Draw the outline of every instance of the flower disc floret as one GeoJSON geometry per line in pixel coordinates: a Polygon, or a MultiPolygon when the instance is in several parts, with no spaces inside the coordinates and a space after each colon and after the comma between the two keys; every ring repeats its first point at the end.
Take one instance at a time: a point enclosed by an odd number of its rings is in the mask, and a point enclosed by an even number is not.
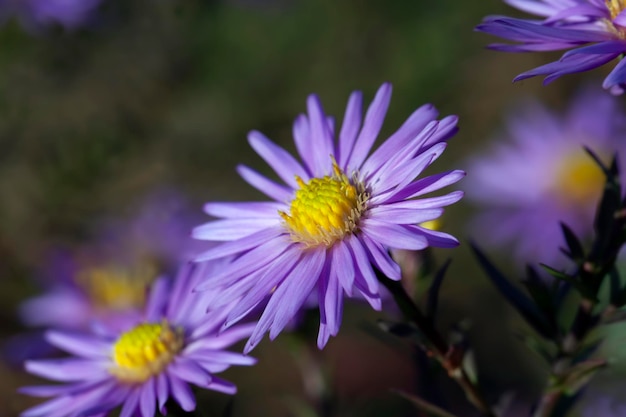
{"type": "Polygon", "coordinates": [[[426,177],[420,176],[444,151],[447,141],[456,131],[457,117],[449,116],[437,121],[438,112],[431,104],[418,108],[396,132],[374,149],[391,97],[391,84],[384,83],[379,89],[363,117],[361,92],[354,92],[350,96],[341,128],[336,131],[333,119],[326,115],[317,95],[307,98],[307,114],[298,115],[294,123],[294,139],[299,159],[257,131],[249,132],[249,144],[271,167],[284,183],[278,183],[247,167],[239,166],[238,171],[246,181],[273,200],[262,202],[209,202],[204,207],[206,213],[217,218],[194,229],[193,236],[199,239],[222,242],[196,257],[200,263],[224,258],[225,268],[199,285],[197,291],[211,291],[207,301],[218,307],[230,303],[234,304],[225,321],[225,329],[262,307],[263,312],[243,352],[250,352],[267,333],[274,340],[313,296],[317,298],[320,311],[320,324],[317,344],[320,349],[339,331],[345,296],[365,299],[377,311],[383,307],[377,272],[393,280],[401,280],[401,269],[389,253],[394,249],[421,250],[428,246],[455,247],[459,241],[445,233],[425,228],[420,224],[440,217],[444,207],[460,200],[461,191],[433,197],[423,196],[454,183],[464,177],[464,172],[457,170],[426,177]]]}
{"type": "Polygon", "coordinates": [[[170,363],[183,346],[184,342],[182,328],[173,328],[165,321],[161,323],[143,323],[122,334],[118,339],[113,348],[113,356],[116,367],[111,368],[111,372],[120,379],[129,382],[143,382],[152,376],[160,373],[166,365],[170,363]]]}
{"type": "Polygon", "coordinates": [[[146,289],[158,274],[156,266],[148,262],[141,262],[129,268],[120,266],[110,265],[85,269],[79,272],[76,278],[77,283],[85,292],[97,308],[109,310],[123,310],[142,307],[145,301],[146,289]]]}
{"type": "Polygon", "coordinates": [[[559,167],[555,178],[554,191],[564,204],[583,206],[589,204],[590,201],[596,201],[601,193],[605,179],[604,174],[595,161],[585,153],[580,151],[564,158],[559,167]]]}
{"type": "Polygon", "coordinates": [[[359,219],[365,210],[368,197],[361,184],[353,185],[348,178],[334,162],[333,167],[334,172],[333,176],[325,176],[321,178],[313,178],[305,183],[300,177],[296,177],[296,181],[300,188],[296,191],[295,196],[291,203],[289,214],[279,210],[279,213],[291,233],[293,239],[308,246],[331,245],[357,229],[359,219]]]}
{"type": "Polygon", "coordinates": [[[611,16],[612,19],[615,19],[626,7],[624,0],[606,0],[606,4],[608,9],[609,9],[611,16]]]}

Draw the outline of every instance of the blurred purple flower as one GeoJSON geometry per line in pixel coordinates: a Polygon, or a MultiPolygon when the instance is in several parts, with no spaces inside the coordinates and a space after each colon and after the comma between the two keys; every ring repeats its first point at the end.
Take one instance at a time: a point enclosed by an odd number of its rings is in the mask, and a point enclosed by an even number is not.
{"type": "Polygon", "coordinates": [[[466,169],[470,174],[465,184],[468,198],[481,206],[482,210],[473,224],[473,232],[480,241],[493,245],[510,244],[514,245],[514,256],[521,262],[542,262],[551,265],[562,264],[566,259],[558,250],[565,245],[559,222],[565,223],[584,239],[591,237],[594,213],[603,189],[605,178],[601,170],[584,150],[583,146],[589,147],[607,164],[615,152],[619,150],[620,162],[626,154],[626,119],[612,96],[589,90],[578,95],[564,115],[554,114],[537,103],[531,102],[509,117],[506,134],[494,144],[491,153],[474,156],[466,169]]]}
{"type": "Polygon", "coordinates": [[[74,329],[83,329],[92,322],[97,321],[114,326],[119,315],[126,316],[132,311],[139,312],[143,306],[147,286],[161,274],[173,272],[178,265],[206,248],[190,237],[191,226],[195,221],[182,197],[172,192],[159,192],[144,200],[137,215],[128,220],[110,219],[96,226],[97,230],[95,243],[72,252],[57,251],[44,266],[41,282],[48,291],[23,303],[20,310],[21,316],[26,324],[34,326],[49,326],[74,329]]]}
{"type": "Polygon", "coordinates": [[[184,411],[192,411],[196,404],[189,384],[229,394],[237,392],[233,383],[214,376],[233,365],[254,365],[255,358],[223,350],[252,333],[255,324],[246,324],[218,333],[227,311],[212,311],[208,314],[202,297],[191,291],[195,283],[194,268],[188,264],[182,267],[173,284],[165,278],[158,279],[152,287],[141,318],[128,317],[126,330],[113,333],[73,333],[49,330],[46,335],[50,343],[70,353],[73,357],[54,360],[26,361],[26,369],[31,373],[63,383],[63,385],[24,387],[21,392],[33,396],[53,398],[22,413],[21,417],[36,417],[90,415],[104,416],[111,410],[121,405],[121,417],[135,416],[153,417],[157,408],[165,415],[165,404],[171,396],[184,411]]]}
{"type": "MultiPolygon", "coordinates": [[[[526,12],[542,17],[544,19],[522,19],[499,16],[488,16],[476,29],[520,44],[490,44],[491,49],[510,52],[545,51],[569,49],[559,60],[523,73],[517,76],[514,81],[540,75],[546,75],[544,83],[548,83],[563,75],[591,70],[609,62],[626,52],[626,2],[622,0],[504,0],[510,5],[526,12]]],[[[615,94],[622,94],[626,83],[626,61],[620,61],[604,80],[603,87],[615,94]]]]}
{"type": "Polygon", "coordinates": [[[4,19],[15,17],[28,29],[34,30],[55,24],[60,25],[69,30],[74,30],[90,22],[93,18],[101,0],[0,0],[0,17],[4,19]]]}
{"type": "Polygon", "coordinates": [[[580,417],[626,417],[626,404],[617,402],[613,399],[609,397],[602,397],[590,402],[583,410],[580,417]]]}
{"type": "Polygon", "coordinates": [[[241,299],[228,316],[226,325],[232,325],[269,298],[258,325],[245,348],[245,352],[252,350],[267,331],[273,340],[297,313],[313,291],[317,291],[321,318],[317,347],[324,348],[331,335],[337,335],[341,321],[344,294],[351,298],[354,293],[362,295],[374,309],[381,309],[380,289],[372,264],[391,279],[400,280],[400,268],[388,253],[391,248],[419,250],[428,246],[455,247],[459,243],[452,236],[420,227],[419,223],[440,217],[444,207],[459,200],[463,194],[457,191],[440,197],[417,198],[456,182],[464,176],[463,171],[452,171],[415,180],[446,148],[445,141],[456,132],[457,118],[452,116],[436,121],[437,111],[430,105],[422,106],[388,139],[369,155],[383,123],[391,95],[391,85],[382,84],[362,121],[362,95],[358,91],[351,94],[337,144],[335,140],[334,120],[326,116],[316,95],[308,97],[308,116],[300,115],[294,123],[295,144],[303,163],[256,131],[249,133],[249,143],[287,185],[279,184],[244,166],[237,169],[248,183],[274,200],[270,202],[208,203],[204,207],[207,214],[220,218],[194,229],[194,236],[199,239],[226,242],[200,255],[196,260],[203,261],[235,255],[235,260],[218,274],[207,279],[199,289],[224,288],[215,302],[219,304],[241,299]]]}

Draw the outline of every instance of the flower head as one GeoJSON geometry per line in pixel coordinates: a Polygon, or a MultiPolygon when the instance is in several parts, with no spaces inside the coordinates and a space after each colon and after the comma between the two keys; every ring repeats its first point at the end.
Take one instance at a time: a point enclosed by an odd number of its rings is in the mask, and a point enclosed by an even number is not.
{"type": "Polygon", "coordinates": [[[510,117],[505,141],[500,137],[489,154],[473,157],[467,169],[473,173],[466,184],[468,197],[484,208],[474,224],[474,232],[479,238],[495,245],[515,244],[515,257],[522,262],[541,262],[552,265],[566,261],[559,249],[565,245],[559,222],[564,222],[582,238],[589,238],[592,232],[593,214],[603,190],[605,178],[600,168],[584,150],[583,146],[590,148],[607,164],[617,150],[621,156],[626,155],[625,128],[626,120],[617,107],[613,98],[599,92],[586,91],[575,98],[565,115],[555,115],[537,103],[529,103],[510,117]]]}
{"type": "MultiPolygon", "coordinates": [[[[520,44],[491,44],[490,48],[503,51],[514,52],[543,51],[569,49],[558,61],[547,64],[518,75],[514,81],[540,75],[546,75],[544,83],[548,83],[563,75],[581,72],[596,68],[613,60],[626,52],[626,1],[620,0],[508,0],[507,3],[521,10],[541,17],[543,19],[521,19],[499,16],[491,16],[486,18],[477,30],[501,37],[520,44]]],[[[622,94],[626,84],[626,61],[621,60],[604,80],[603,87],[616,94],[622,94]]]]}
{"type": "Polygon", "coordinates": [[[123,319],[132,312],[139,314],[144,305],[146,289],[159,275],[171,272],[179,262],[188,259],[200,251],[197,242],[189,238],[189,229],[192,223],[183,199],[174,193],[162,191],[146,198],[137,213],[129,219],[107,219],[96,224],[97,236],[92,244],[69,251],[56,250],[45,264],[41,276],[42,286],[46,287],[46,292],[23,303],[20,310],[23,321],[30,326],[50,326],[58,328],[83,329],[95,320],[115,325],[119,317],[123,319]]]}
{"type": "Polygon", "coordinates": [[[451,235],[418,226],[423,222],[440,217],[444,207],[459,200],[463,193],[453,192],[441,197],[416,198],[454,183],[465,175],[461,170],[416,179],[445,149],[447,139],[456,132],[456,117],[450,116],[436,121],[437,111],[428,104],[417,109],[402,126],[372,153],[372,148],[381,128],[391,96],[391,86],[385,83],[378,91],[363,120],[361,114],[362,96],[359,91],[352,94],[336,141],[333,119],[326,116],[317,97],[313,94],[307,101],[308,115],[299,115],[294,124],[295,144],[302,163],[257,131],[249,133],[249,143],[272,168],[285,184],[279,184],[244,166],[237,168],[240,175],[250,184],[271,198],[272,202],[208,203],[205,208],[206,213],[219,218],[195,229],[194,236],[199,239],[225,242],[199,256],[198,261],[234,256],[232,263],[219,274],[208,278],[199,289],[220,288],[218,304],[239,301],[227,318],[227,326],[236,322],[257,306],[267,302],[258,325],[245,348],[246,353],[257,345],[268,330],[272,339],[278,335],[313,291],[317,291],[321,316],[318,345],[323,348],[331,335],[337,334],[341,320],[344,294],[350,297],[355,293],[362,296],[376,309],[382,308],[375,268],[393,280],[400,279],[400,269],[388,253],[393,248],[419,250],[428,246],[453,247],[458,243],[451,235]]]}
{"type": "Polygon", "coordinates": [[[225,348],[250,335],[254,326],[250,324],[237,326],[218,334],[226,313],[214,310],[205,315],[206,303],[191,290],[195,284],[194,268],[186,264],[181,270],[173,284],[165,279],[157,280],[152,287],[142,318],[129,317],[125,329],[113,332],[73,333],[54,331],[47,332],[47,338],[50,343],[70,353],[73,357],[54,360],[26,361],[26,369],[33,374],[66,383],[62,385],[26,387],[20,391],[29,395],[54,398],[23,412],[21,417],[95,415],[103,415],[121,405],[121,416],[154,417],[157,405],[163,414],[165,403],[170,397],[177,401],[184,410],[189,411],[195,409],[195,401],[188,384],[229,394],[236,393],[236,385],[214,376],[232,365],[253,365],[256,359],[241,354],[228,352],[225,348]]]}

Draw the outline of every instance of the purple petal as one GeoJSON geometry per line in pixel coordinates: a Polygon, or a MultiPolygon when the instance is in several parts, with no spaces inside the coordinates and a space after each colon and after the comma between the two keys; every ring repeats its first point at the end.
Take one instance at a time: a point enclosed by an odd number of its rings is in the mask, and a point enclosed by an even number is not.
{"type": "Polygon", "coordinates": [[[367,234],[362,234],[360,238],[369,252],[370,258],[381,272],[390,279],[397,281],[401,279],[401,269],[397,263],[392,258],[388,252],[380,244],[373,240],[367,234]]]}
{"type": "Polygon", "coordinates": [[[287,251],[280,255],[267,270],[262,277],[256,280],[256,284],[231,310],[226,321],[225,326],[229,326],[240,320],[244,317],[263,300],[271,294],[275,287],[279,286],[284,280],[288,278],[296,263],[302,258],[299,249],[295,248],[287,251]]]}
{"type": "Polygon", "coordinates": [[[226,266],[207,280],[206,283],[198,286],[198,290],[208,289],[230,284],[255,272],[272,262],[294,243],[289,240],[281,237],[269,240],[245,253],[234,262],[226,266]]]}
{"type": "Polygon", "coordinates": [[[372,198],[372,202],[379,203],[383,201],[389,204],[394,202],[403,201],[407,199],[414,198],[440,189],[455,183],[465,177],[465,172],[460,170],[455,170],[426,177],[415,181],[384,199],[376,199],[376,197],[372,198]]]}
{"type": "Polygon", "coordinates": [[[344,117],[341,131],[339,137],[339,143],[337,157],[337,161],[339,165],[343,170],[347,170],[347,163],[353,148],[358,133],[361,126],[362,94],[360,91],[355,91],[350,96],[344,117]]]}
{"type": "Polygon", "coordinates": [[[310,136],[309,122],[306,116],[301,113],[295,120],[293,126],[293,134],[296,147],[300,156],[304,163],[310,177],[315,169],[312,161],[309,161],[309,156],[311,155],[314,144],[310,136]]]}
{"type": "Polygon", "coordinates": [[[236,385],[230,382],[220,378],[215,377],[211,383],[207,388],[215,391],[231,395],[235,394],[237,391],[236,385]]]}
{"type": "Polygon", "coordinates": [[[360,167],[370,151],[372,146],[378,135],[382,126],[390,101],[392,90],[391,84],[385,82],[378,90],[374,99],[368,109],[363,126],[354,146],[348,162],[345,166],[356,168],[360,167]]]}
{"type": "Polygon", "coordinates": [[[373,294],[377,294],[379,289],[378,281],[372,268],[368,254],[358,237],[351,235],[347,241],[347,245],[349,246],[353,257],[354,263],[358,268],[359,276],[363,279],[368,291],[373,294]]]}
{"type": "Polygon", "coordinates": [[[145,313],[146,321],[151,322],[159,321],[164,316],[165,308],[167,304],[169,295],[171,295],[171,282],[165,278],[158,278],[152,285],[149,292],[145,307],[145,313]]]}
{"type": "Polygon", "coordinates": [[[201,387],[206,387],[211,382],[212,378],[211,376],[204,368],[194,361],[184,357],[177,357],[168,367],[168,372],[170,375],[174,375],[183,380],[201,387]]]}
{"type": "MultiPolygon", "coordinates": [[[[217,335],[207,336],[196,340],[188,345],[185,351],[190,353],[197,349],[210,349],[217,350],[226,348],[251,335],[257,323],[247,323],[238,326],[232,327],[221,332],[217,335]]],[[[196,335],[192,334],[192,338],[196,335]]]]}
{"type": "Polygon", "coordinates": [[[404,226],[413,228],[413,230],[417,230],[423,234],[427,240],[429,245],[434,247],[451,248],[457,247],[459,245],[459,241],[454,237],[446,233],[432,230],[418,226],[404,226]]]}
{"type": "Polygon", "coordinates": [[[282,227],[274,227],[276,228],[264,229],[236,241],[227,242],[219,245],[197,256],[195,260],[197,262],[207,261],[241,253],[251,249],[271,239],[274,239],[285,233],[285,229],[282,227]]]}
{"type": "Polygon", "coordinates": [[[204,205],[204,212],[215,217],[226,218],[235,218],[239,219],[246,218],[275,218],[278,212],[288,210],[289,206],[282,203],[274,202],[209,202],[204,205]]]}
{"type": "Polygon", "coordinates": [[[320,312],[324,312],[322,321],[325,325],[326,329],[319,328],[317,345],[320,350],[327,344],[330,335],[334,336],[338,333],[341,321],[343,308],[343,295],[338,278],[331,275],[331,278],[323,281],[327,281],[328,286],[320,286],[322,294],[320,294],[320,312]]]}
{"type": "Polygon", "coordinates": [[[67,411],[70,407],[73,401],[71,397],[59,397],[54,399],[47,401],[34,407],[28,409],[20,414],[20,417],[50,417],[63,416],[67,415],[67,411]]]}
{"type": "Polygon", "coordinates": [[[91,360],[77,359],[62,359],[35,361],[25,361],[25,367],[30,373],[50,379],[58,381],[71,381],[90,380],[102,378],[108,374],[102,363],[91,360]]]}
{"type": "Polygon", "coordinates": [[[252,169],[243,165],[239,165],[236,170],[242,178],[249,184],[269,197],[279,202],[289,202],[293,197],[292,190],[269,179],[252,169]]]}
{"type": "Polygon", "coordinates": [[[155,389],[155,378],[151,378],[144,382],[140,389],[140,398],[139,403],[142,417],[154,417],[155,413],[156,404],[155,389]]]}
{"type": "Polygon", "coordinates": [[[370,219],[364,219],[362,222],[362,232],[367,235],[373,240],[387,247],[392,248],[414,250],[421,250],[428,246],[427,239],[421,234],[411,232],[405,227],[401,225],[392,224],[378,220],[370,219]]]}
{"type": "Polygon", "coordinates": [[[141,391],[139,386],[131,390],[126,399],[122,407],[119,417],[132,417],[136,410],[139,403],[139,399],[141,391]]]}
{"type": "Polygon", "coordinates": [[[195,399],[191,390],[187,383],[181,380],[175,375],[169,374],[170,387],[172,395],[184,411],[193,411],[196,406],[195,399]]]}
{"type": "Polygon", "coordinates": [[[626,83],[626,62],[623,58],[605,79],[602,85],[604,89],[609,89],[616,85],[620,85],[626,83]]]}
{"type": "Polygon", "coordinates": [[[101,340],[101,339],[84,334],[76,334],[67,332],[55,331],[48,331],[45,336],[46,340],[51,344],[69,353],[80,356],[87,357],[93,357],[106,358],[109,356],[111,347],[111,342],[101,340]]]}
{"type": "Polygon", "coordinates": [[[523,73],[514,78],[513,82],[539,75],[548,75],[544,81],[544,85],[563,75],[585,71],[599,67],[616,58],[619,54],[595,55],[580,54],[570,56],[563,58],[559,61],[550,63],[536,68],[532,70],[523,73]]]}
{"type": "Polygon", "coordinates": [[[614,41],[608,41],[581,47],[579,48],[573,49],[564,53],[561,59],[562,60],[574,55],[583,54],[603,55],[606,54],[619,54],[626,51],[626,42],[622,40],[618,40],[614,41]]]}
{"type": "MultiPolygon", "coordinates": [[[[280,323],[284,323],[283,326],[292,318],[296,311],[303,303],[306,298],[310,293],[318,278],[319,271],[323,264],[324,252],[320,250],[311,250],[305,254],[272,295],[253,333],[247,343],[244,349],[244,353],[249,353],[260,341],[271,325],[273,329],[278,329],[279,325],[274,324],[278,321],[277,316],[281,313],[280,323]],[[291,289],[291,294],[284,294],[291,289]],[[289,311],[293,312],[289,317],[289,311]],[[308,292],[305,290],[310,287],[308,292]]],[[[273,330],[276,335],[279,330],[273,330]]]]}
{"type": "Polygon", "coordinates": [[[377,171],[383,163],[387,161],[422,133],[426,126],[436,118],[438,114],[437,110],[431,104],[426,104],[414,111],[411,115],[397,131],[392,135],[375,150],[363,165],[362,172],[364,174],[377,171]]]}
{"type": "Polygon", "coordinates": [[[351,297],[355,276],[355,269],[349,249],[343,241],[339,241],[331,248],[331,266],[330,275],[337,277],[347,295],[351,297]]]}
{"type": "Polygon", "coordinates": [[[164,413],[165,407],[164,409],[166,403],[168,399],[168,383],[167,378],[165,373],[160,373],[156,378],[156,393],[158,402],[158,406],[161,414],[166,414],[164,413]]]}
{"type": "Polygon", "coordinates": [[[195,227],[192,232],[192,237],[199,240],[220,241],[230,241],[243,238],[259,231],[265,229],[280,225],[280,218],[278,212],[274,218],[235,219],[215,220],[200,226],[195,227]]]}
{"type": "Polygon", "coordinates": [[[391,221],[396,224],[417,224],[436,219],[441,216],[443,212],[443,208],[421,209],[396,208],[387,206],[379,206],[373,208],[368,211],[370,218],[377,219],[381,219],[387,221],[391,221]]]}
{"type": "Polygon", "coordinates": [[[331,161],[330,157],[333,153],[333,140],[330,134],[323,109],[318,97],[315,95],[310,95],[307,100],[307,107],[309,116],[311,135],[310,139],[314,146],[310,149],[311,154],[302,157],[308,159],[312,162],[314,176],[319,177],[330,173],[331,161]]]}
{"type": "Polygon", "coordinates": [[[308,175],[304,169],[287,151],[275,144],[258,131],[253,131],[248,134],[248,139],[251,146],[270,166],[283,181],[294,189],[299,188],[294,176],[296,176],[307,179],[308,175]]]}
{"type": "Polygon", "coordinates": [[[282,330],[289,322],[293,318],[304,302],[308,298],[319,278],[322,269],[325,263],[326,250],[314,249],[305,254],[271,297],[268,306],[268,310],[273,302],[278,304],[270,331],[270,339],[274,340],[282,330]]]}
{"type": "Polygon", "coordinates": [[[240,353],[232,352],[221,350],[206,350],[193,353],[195,358],[200,362],[232,365],[249,366],[256,364],[257,359],[240,353]]]}

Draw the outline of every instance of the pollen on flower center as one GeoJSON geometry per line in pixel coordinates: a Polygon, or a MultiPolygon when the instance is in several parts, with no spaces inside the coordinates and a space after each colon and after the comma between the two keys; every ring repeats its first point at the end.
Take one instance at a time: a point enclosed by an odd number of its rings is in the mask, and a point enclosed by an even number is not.
{"type": "Polygon", "coordinates": [[[626,7],[626,4],[624,0],[605,0],[606,5],[609,10],[611,17],[612,20],[616,18],[626,7]]]}
{"type": "Polygon", "coordinates": [[[183,332],[181,328],[173,328],[165,321],[161,323],[143,323],[122,334],[116,342],[113,348],[113,359],[116,365],[110,369],[111,373],[124,382],[135,383],[143,382],[152,376],[160,373],[166,365],[170,363],[182,348],[184,343],[183,332]]]}
{"type": "Polygon", "coordinates": [[[563,203],[585,206],[591,202],[595,202],[599,197],[603,189],[605,178],[602,171],[591,157],[581,152],[579,152],[563,159],[562,163],[558,169],[555,184],[555,191],[560,197],[563,203]]]}
{"type": "Polygon", "coordinates": [[[143,306],[147,286],[157,277],[157,268],[151,263],[143,262],[131,268],[116,266],[109,266],[88,268],[78,273],[76,277],[77,284],[83,288],[95,306],[108,310],[124,310],[143,306]]]}
{"type": "Polygon", "coordinates": [[[615,32],[618,37],[622,39],[626,39],[626,28],[620,25],[617,25],[613,22],[619,14],[623,12],[626,8],[626,4],[625,0],[605,0],[606,7],[609,11],[612,20],[608,23],[611,30],[615,32]]]}
{"type": "Polygon", "coordinates": [[[294,240],[303,243],[307,246],[331,245],[357,229],[359,220],[366,208],[366,204],[369,197],[362,184],[355,180],[351,182],[333,160],[333,175],[320,178],[313,178],[305,183],[301,178],[295,177],[300,187],[291,203],[289,213],[279,212],[290,231],[294,240]]]}

